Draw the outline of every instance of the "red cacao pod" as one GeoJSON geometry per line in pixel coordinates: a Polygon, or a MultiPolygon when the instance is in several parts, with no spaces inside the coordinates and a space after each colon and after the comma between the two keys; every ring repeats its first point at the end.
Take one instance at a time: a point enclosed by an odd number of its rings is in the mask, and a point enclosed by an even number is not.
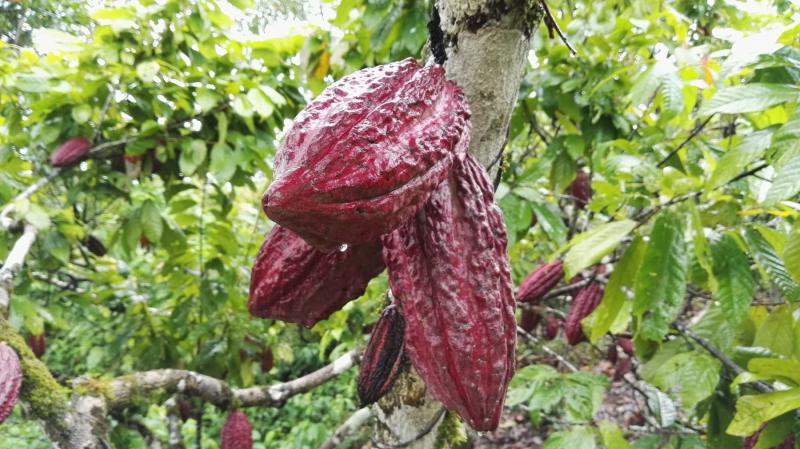
{"type": "Polygon", "coordinates": [[[252,449],[253,444],[252,437],[252,428],[246,415],[244,412],[238,410],[230,413],[226,420],[221,433],[221,440],[220,449],[252,449]]]}
{"type": "Polygon", "coordinates": [[[521,313],[520,322],[520,326],[525,332],[531,333],[538,325],[541,320],[541,315],[537,312],[533,310],[527,309],[523,309],[521,313]]]}
{"type": "Polygon", "coordinates": [[[45,354],[47,346],[47,338],[45,334],[39,335],[29,335],[26,340],[28,345],[36,357],[39,358],[45,354]]]}
{"type": "Polygon", "coordinates": [[[554,316],[548,316],[546,320],[546,324],[543,337],[547,340],[552,340],[556,338],[558,334],[561,324],[560,320],[554,316]]]}
{"type": "Polygon", "coordinates": [[[0,342],[0,423],[4,422],[11,412],[14,406],[17,401],[22,381],[22,372],[19,358],[14,350],[4,342],[0,342]]]}
{"type": "Polygon", "coordinates": [[[566,339],[569,344],[574,346],[584,340],[585,337],[581,325],[581,321],[594,311],[601,302],[603,295],[603,289],[600,283],[592,282],[577,293],[573,301],[564,325],[566,339]]]}
{"type": "Polygon", "coordinates": [[[85,247],[93,254],[99,257],[103,257],[107,254],[107,250],[101,240],[96,237],[92,235],[87,235],[83,242],[85,247]]]}
{"type": "Polygon", "coordinates": [[[178,409],[179,415],[182,421],[185,422],[192,417],[192,409],[191,405],[189,401],[185,399],[178,400],[178,409]]]}
{"type": "Polygon", "coordinates": [[[264,318],[277,319],[310,327],[344,306],[347,302],[362,295],[369,281],[384,269],[380,245],[377,241],[369,244],[348,246],[345,250],[335,250],[328,253],[315,249],[298,236],[282,226],[276,225],[268,235],[259,252],[252,270],[248,308],[253,315],[264,318]]]}
{"type": "Polygon", "coordinates": [[[632,356],[634,355],[634,349],[633,344],[631,339],[626,337],[621,337],[617,339],[617,343],[627,355],[632,356]]]}
{"type": "Polygon", "coordinates": [[[631,371],[632,365],[632,360],[628,357],[621,357],[615,365],[614,378],[615,382],[616,381],[622,380],[627,373],[631,371]]]}
{"type": "Polygon", "coordinates": [[[577,207],[580,209],[584,209],[590,200],[592,196],[591,181],[589,176],[584,170],[579,170],[574,181],[571,184],[569,188],[569,193],[573,198],[577,207]]]}
{"type": "Polygon", "coordinates": [[[607,353],[607,357],[606,355],[607,360],[613,364],[616,364],[618,360],[618,352],[616,344],[613,344],[608,347],[607,353]]]}
{"type": "Polygon", "coordinates": [[[261,360],[260,365],[262,373],[268,373],[274,366],[274,356],[271,348],[267,348],[262,351],[261,356],[261,360]]]}
{"type": "Polygon", "coordinates": [[[530,303],[539,301],[560,282],[564,275],[563,264],[561,260],[555,261],[541,266],[527,276],[519,287],[517,294],[517,301],[530,303]]]}
{"type": "Polygon", "coordinates": [[[403,344],[405,323],[401,313],[393,304],[384,309],[375,326],[362,358],[357,386],[358,394],[362,407],[374,403],[389,391],[400,372],[403,356],[403,344]]]}
{"type": "Polygon", "coordinates": [[[66,167],[71,166],[79,162],[87,156],[91,147],[91,143],[88,139],[82,138],[72,138],[63,143],[51,156],[50,161],[51,165],[55,167],[66,167]]]}
{"type": "Polygon", "coordinates": [[[327,249],[338,243],[367,243],[407,222],[425,202],[434,188],[446,178],[454,159],[462,157],[469,145],[470,115],[462,90],[445,78],[443,68],[439,66],[422,67],[412,59],[361,70],[347,76],[330,86],[298,115],[275,159],[274,180],[263,199],[263,207],[270,219],[291,230],[318,247],[327,249]]]}
{"type": "Polygon", "coordinates": [[[514,371],[516,334],[514,304],[506,246],[507,239],[502,214],[493,203],[493,190],[486,172],[470,154],[465,159],[455,161],[450,178],[436,189],[428,202],[413,219],[383,238],[385,259],[388,267],[391,290],[400,303],[406,323],[405,349],[413,365],[434,397],[459,415],[475,430],[492,430],[498,426],[506,389],[514,371]]]}

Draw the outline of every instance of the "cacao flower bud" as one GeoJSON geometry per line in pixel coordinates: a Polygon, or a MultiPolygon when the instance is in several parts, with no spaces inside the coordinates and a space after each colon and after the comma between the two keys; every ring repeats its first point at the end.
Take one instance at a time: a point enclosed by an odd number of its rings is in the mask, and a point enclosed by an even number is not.
{"type": "Polygon", "coordinates": [[[590,200],[592,196],[591,181],[589,176],[584,170],[579,170],[574,181],[570,185],[569,190],[570,194],[574,199],[577,209],[584,209],[590,200]]]}
{"type": "Polygon", "coordinates": [[[87,235],[83,242],[85,247],[93,254],[96,256],[101,257],[105,256],[107,254],[107,250],[101,241],[96,237],[92,235],[87,235]]]}
{"type": "Polygon", "coordinates": [[[248,308],[253,315],[263,318],[277,319],[310,327],[341,308],[348,302],[363,294],[369,281],[384,269],[379,242],[361,245],[355,245],[328,253],[315,249],[298,236],[282,226],[276,225],[266,238],[259,252],[252,270],[248,308]]]}
{"type": "Polygon", "coordinates": [[[274,356],[272,351],[270,348],[266,348],[261,354],[261,360],[260,365],[262,373],[268,373],[274,366],[274,356]]]}
{"type": "Polygon", "coordinates": [[[613,344],[608,347],[607,354],[607,360],[613,364],[617,363],[618,357],[618,352],[616,344],[613,344]]]}
{"type": "Polygon", "coordinates": [[[475,430],[492,430],[498,426],[506,390],[514,371],[515,358],[516,326],[509,265],[506,249],[507,239],[502,214],[493,202],[493,189],[485,171],[470,154],[462,161],[456,159],[450,179],[438,186],[427,203],[414,218],[383,238],[385,260],[388,267],[391,290],[399,301],[406,322],[405,349],[413,365],[434,397],[459,415],[475,430]]]}
{"type": "Polygon", "coordinates": [[[621,357],[617,362],[615,366],[614,376],[614,380],[618,381],[622,380],[627,373],[631,371],[632,364],[632,360],[628,357],[621,357]]]}
{"type": "Polygon", "coordinates": [[[87,156],[91,147],[91,143],[88,139],[82,138],[71,138],[64,143],[51,155],[50,164],[55,167],[69,167],[79,162],[87,156]]]}
{"type": "Polygon", "coordinates": [[[220,449],[252,449],[253,444],[252,437],[252,428],[246,415],[244,412],[237,410],[230,413],[226,420],[221,433],[221,440],[220,449]]]}
{"type": "Polygon", "coordinates": [[[547,340],[552,340],[556,338],[558,334],[559,330],[561,326],[560,320],[556,317],[551,315],[547,317],[546,322],[544,337],[547,340]]]}
{"type": "Polygon", "coordinates": [[[326,89],[298,115],[275,159],[274,180],[263,198],[263,207],[269,218],[299,235],[308,242],[322,249],[329,249],[340,243],[358,244],[371,242],[409,220],[425,202],[434,188],[447,177],[454,159],[463,157],[469,145],[470,113],[461,89],[445,78],[443,68],[439,66],[422,67],[412,59],[361,70],[346,76],[326,89]]]}
{"type": "Polygon", "coordinates": [[[26,340],[28,345],[36,357],[39,358],[45,354],[47,345],[47,339],[45,333],[40,335],[29,335],[26,340]]]}
{"type": "Polygon", "coordinates": [[[634,349],[633,344],[631,339],[626,337],[621,337],[617,339],[617,343],[627,355],[632,356],[634,355],[634,349]]]}
{"type": "Polygon", "coordinates": [[[389,391],[400,372],[403,356],[403,344],[405,323],[399,311],[393,304],[384,309],[375,326],[361,361],[358,383],[358,394],[362,407],[374,403],[389,391]]]}
{"type": "Polygon", "coordinates": [[[592,282],[582,289],[574,298],[566,319],[564,328],[567,341],[570,345],[576,345],[585,339],[582,327],[580,322],[599,306],[603,296],[603,289],[600,283],[592,282]]]}
{"type": "Polygon", "coordinates": [[[531,333],[538,325],[541,319],[541,315],[537,312],[533,310],[527,309],[523,309],[521,313],[520,322],[520,326],[525,332],[531,333]]]}
{"type": "Polygon", "coordinates": [[[17,401],[22,381],[22,372],[19,358],[14,350],[4,342],[0,342],[0,423],[3,423],[10,414],[14,406],[17,401]]]}
{"type": "Polygon", "coordinates": [[[530,303],[539,301],[551,290],[556,286],[564,275],[563,264],[561,260],[558,260],[541,266],[527,276],[518,289],[517,296],[517,301],[530,303]]]}

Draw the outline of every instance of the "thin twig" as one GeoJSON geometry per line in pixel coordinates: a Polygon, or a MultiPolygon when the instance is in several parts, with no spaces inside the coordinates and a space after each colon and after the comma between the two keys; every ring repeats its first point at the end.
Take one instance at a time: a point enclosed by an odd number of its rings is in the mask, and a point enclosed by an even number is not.
{"type": "Polygon", "coordinates": [[[579,370],[571,363],[562,356],[548,347],[547,345],[541,343],[538,338],[537,338],[520,327],[517,327],[517,332],[521,335],[530,340],[536,344],[540,344],[540,346],[544,352],[554,357],[562,364],[568,369],[573,372],[578,372],[579,370]]]}
{"type": "Polygon", "coordinates": [[[333,449],[339,446],[343,441],[345,437],[361,428],[372,415],[369,407],[365,407],[358,410],[352,415],[338,428],[330,436],[323,444],[319,446],[319,449],[333,449]]]}
{"type": "Polygon", "coordinates": [[[661,167],[672,157],[676,154],[684,147],[703,130],[706,126],[713,118],[716,114],[712,114],[703,122],[700,125],[696,126],[686,138],[664,158],[657,164],[657,167],[661,167]]]}
{"type": "Polygon", "coordinates": [[[545,0],[540,0],[540,4],[541,4],[545,14],[545,24],[548,28],[549,33],[552,39],[553,35],[553,31],[555,31],[563,42],[567,47],[572,55],[577,55],[577,51],[575,49],[570,43],[560,28],[555,19],[550,9],[545,0]]]}

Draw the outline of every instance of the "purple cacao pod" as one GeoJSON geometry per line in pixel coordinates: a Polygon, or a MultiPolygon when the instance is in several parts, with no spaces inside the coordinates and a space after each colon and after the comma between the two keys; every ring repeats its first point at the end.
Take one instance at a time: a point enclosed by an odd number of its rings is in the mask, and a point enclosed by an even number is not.
{"type": "Polygon", "coordinates": [[[634,355],[634,350],[633,343],[631,339],[626,337],[621,337],[617,339],[617,343],[627,355],[632,356],[634,355]]]}
{"type": "Polygon", "coordinates": [[[573,198],[577,207],[580,209],[584,209],[590,200],[592,196],[591,181],[589,176],[584,170],[579,170],[574,181],[571,184],[569,188],[569,193],[573,198]]]}
{"type": "Polygon", "coordinates": [[[10,414],[18,399],[19,394],[22,381],[22,371],[19,358],[14,350],[4,342],[0,342],[0,423],[4,422],[10,414]]]}
{"type": "Polygon", "coordinates": [[[82,138],[71,138],[64,143],[51,155],[50,162],[53,167],[66,167],[74,165],[84,159],[88,154],[91,148],[91,143],[88,139],[82,138]]]}
{"type": "Polygon", "coordinates": [[[543,336],[547,340],[551,340],[555,339],[558,335],[559,330],[561,326],[561,321],[556,317],[551,315],[547,317],[543,336]]]}
{"type": "Polygon", "coordinates": [[[541,314],[533,310],[527,309],[523,309],[521,313],[520,320],[520,326],[525,332],[531,333],[538,325],[541,320],[541,314]]]}
{"type": "Polygon", "coordinates": [[[244,412],[237,410],[232,412],[228,416],[221,432],[221,440],[220,449],[252,449],[253,444],[252,437],[252,428],[246,415],[244,412]]]}
{"type": "Polygon", "coordinates": [[[619,358],[618,356],[618,352],[616,344],[612,344],[608,347],[606,359],[613,364],[616,364],[619,358]]]}
{"type": "Polygon", "coordinates": [[[470,113],[461,89],[445,78],[444,71],[440,66],[421,66],[411,58],[406,60],[362,70],[347,76],[330,86],[298,115],[275,159],[274,179],[262,201],[265,212],[274,221],[291,230],[319,248],[329,249],[340,243],[360,244],[370,242],[408,221],[425,202],[434,188],[447,177],[454,159],[463,157],[469,145],[470,113]]]}
{"type": "Polygon", "coordinates": [[[287,229],[276,225],[268,235],[261,248],[252,269],[248,308],[254,316],[296,323],[310,327],[339,310],[348,302],[363,294],[369,281],[384,269],[380,245],[377,241],[369,244],[350,246],[343,250],[335,250],[327,253],[316,249],[287,229]]]}
{"type": "Polygon", "coordinates": [[[527,276],[519,287],[517,294],[517,301],[529,303],[537,302],[541,299],[560,282],[564,275],[563,264],[561,260],[558,260],[541,266],[527,276]]]}
{"type": "Polygon", "coordinates": [[[393,305],[389,305],[382,313],[373,330],[361,361],[357,387],[358,394],[362,407],[374,403],[389,391],[400,372],[403,356],[404,320],[399,310],[393,305]]]}
{"type": "Polygon", "coordinates": [[[577,293],[573,301],[566,319],[564,328],[567,341],[570,345],[576,345],[585,339],[585,336],[580,322],[599,306],[603,296],[603,290],[602,285],[596,282],[592,282],[577,293]]]}
{"type": "Polygon", "coordinates": [[[426,204],[413,219],[383,238],[384,252],[392,291],[399,302],[406,322],[405,349],[413,365],[434,397],[459,415],[475,430],[492,430],[498,426],[506,390],[514,371],[516,334],[514,303],[506,245],[507,240],[502,214],[494,204],[492,186],[485,171],[470,154],[465,159],[455,161],[450,179],[439,186],[426,204]]]}
{"type": "Polygon", "coordinates": [[[27,343],[36,357],[41,358],[45,354],[47,346],[47,338],[45,334],[39,335],[29,335],[26,340],[27,343]]]}

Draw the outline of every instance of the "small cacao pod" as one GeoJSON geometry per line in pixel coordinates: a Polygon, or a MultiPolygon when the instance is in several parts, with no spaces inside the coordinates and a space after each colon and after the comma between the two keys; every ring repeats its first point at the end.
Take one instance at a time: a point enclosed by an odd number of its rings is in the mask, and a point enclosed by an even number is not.
{"type": "Polygon", "coordinates": [[[627,355],[632,356],[634,355],[634,350],[633,343],[631,339],[626,337],[621,337],[617,339],[617,343],[627,355]]]}
{"type": "Polygon", "coordinates": [[[274,366],[274,356],[271,348],[267,347],[262,351],[261,356],[260,366],[263,373],[268,373],[274,366]]]}
{"type": "Polygon", "coordinates": [[[4,422],[11,412],[17,401],[22,381],[22,372],[19,358],[14,350],[4,342],[0,342],[0,423],[4,422]]]}
{"type": "Polygon", "coordinates": [[[600,283],[592,282],[577,293],[573,301],[565,321],[564,329],[567,342],[571,345],[576,345],[585,339],[584,333],[581,325],[581,321],[594,311],[601,302],[603,295],[603,289],[600,283]]]}
{"type": "Polygon", "coordinates": [[[88,139],[82,138],[72,138],[63,143],[51,156],[50,160],[50,164],[55,167],[69,167],[83,160],[88,154],[91,147],[91,143],[88,139]]]}
{"type": "Polygon", "coordinates": [[[101,257],[105,256],[107,254],[107,250],[101,240],[96,237],[92,235],[87,235],[83,242],[85,247],[93,254],[96,256],[101,257]]]}
{"type": "Polygon", "coordinates": [[[541,266],[527,276],[519,287],[517,294],[517,301],[530,303],[539,301],[551,290],[556,286],[564,275],[563,264],[561,260],[558,260],[541,266]]]}
{"type": "Polygon", "coordinates": [[[389,305],[382,313],[372,332],[361,362],[357,386],[358,394],[362,407],[374,403],[389,391],[400,372],[403,356],[403,344],[405,323],[400,311],[393,305],[389,305]]]}
{"type": "Polygon", "coordinates": [[[298,236],[282,226],[276,225],[266,238],[258,254],[252,270],[248,308],[254,316],[296,323],[310,327],[341,308],[348,302],[363,294],[369,281],[384,269],[379,242],[350,246],[343,250],[335,250],[328,253],[315,249],[298,236]]]}
{"type": "Polygon", "coordinates": [[[538,325],[541,320],[541,315],[537,312],[533,310],[527,309],[523,309],[521,313],[520,322],[520,326],[525,332],[531,333],[538,325]]]}
{"type": "Polygon", "coordinates": [[[592,196],[591,181],[589,176],[584,170],[579,170],[574,181],[571,184],[569,188],[569,193],[573,198],[578,209],[584,209],[590,200],[592,196]]]}
{"type": "Polygon", "coordinates": [[[632,364],[632,360],[628,357],[622,357],[615,363],[614,380],[619,381],[623,379],[626,374],[631,371],[632,364]]]}
{"type": "Polygon", "coordinates": [[[502,214],[493,202],[493,189],[485,171],[470,154],[463,160],[455,160],[450,178],[436,189],[427,203],[414,218],[383,238],[385,260],[388,267],[391,289],[400,304],[406,324],[405,349],[413,365],[434,397],[459,415],[475,430],[492,430],[498,426],[506,390],[514,371],[516,335],[514,304],[506,246],[507,239],[502,214]]]}
{"type": "Polygon", "coordinates": [[[246,415],[244,412],[237,410],[230,413],[227,418],[222,429],[220,449],[252,449],[253,444],[252,437],[252,428],[246,415]]]}
{"type": "Polygon", "coordinates": [[[269,218],[296,233],[317,247],[327,249],[342,243],[358,244],[370,242],[408,221],[425,202],[434,188],[447,177],[454,158],[462,157],[469,145],[470,115],[462,90],[446,79],[441,66],[421,66],[411,58],[402,61],[357,71],[332,84],[298,115],[275,159],[274,179],[263,199],[263,207],[269,218]]]}
{"type": "Polygon", "coordinates": [[[616,344],[612,344],[608,347],[607,354],[607,360],[613,364],[617,363],[618,359],[618,352],[616,344]]]}
{"type": "Polygon", "coordinates": [[[28,345],[31,349],[34,354],[37,358],[41,358],[45,354],[47,346],[47,339],[45,333],[40,335],[29,335],[26,340],[28,345]]]}
{"type": "Polygon", "coordinates": [[[192,417],[192,410],[191,405],[189,401],[185,399],[178,400],[178,409],[179,415],[182,421],[185,422],[192,417]]]}
{"type": "Polygon", "coordinates": [[[766,425],[762,425],[759,430],[744,439],[742,446],[742,449],[754,449],[757,444],[761,434],[765,430],[766,425]]]}
{"type": "Polygon", "coordinates": [[[561,324],[560,320],[556,317],[551,315],[547,317],[546,322],[544,333],[543,337],[547,340],[552,340],[556,338],[558,334],[561,324]]]}

